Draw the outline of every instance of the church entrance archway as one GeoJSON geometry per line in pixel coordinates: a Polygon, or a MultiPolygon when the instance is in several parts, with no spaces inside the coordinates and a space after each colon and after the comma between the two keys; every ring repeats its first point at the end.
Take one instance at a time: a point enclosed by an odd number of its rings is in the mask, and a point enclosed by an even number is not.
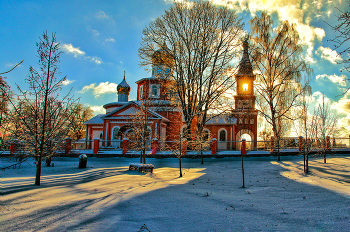
{"type": "MultiPolygon", "coordinates": [[[[254,137],[254,133],[253,135],[252,131],[245,129],[241,129],[236,135],[236,141],[242,141],[242,139],[245,139],[246,141],[246,150],[250,150],[254,148],[254,142],[253,142],[255,138],[254,137]]],[[[237,142],[239,143],[236,143],[236,150],[240,150],[241,148],[241,142],[237,142]]]]}

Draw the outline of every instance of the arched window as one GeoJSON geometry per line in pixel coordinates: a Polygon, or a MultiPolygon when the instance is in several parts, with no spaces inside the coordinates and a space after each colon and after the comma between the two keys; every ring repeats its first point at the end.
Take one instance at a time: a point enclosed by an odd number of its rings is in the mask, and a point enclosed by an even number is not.
{"type": "Polygon", "coordinates": [[[226,141],[226,131],[227,130],[223,129],[221,131],[220,129],[219,136],[219,141],[226,141]]]}
{"type": "Polygon", "coordinates": [[[113,128],[112,137],[113,140],[118,140],[119,136],[118,133],[119,135],[119,129],[121,129],[117,126],[113,128]]]}

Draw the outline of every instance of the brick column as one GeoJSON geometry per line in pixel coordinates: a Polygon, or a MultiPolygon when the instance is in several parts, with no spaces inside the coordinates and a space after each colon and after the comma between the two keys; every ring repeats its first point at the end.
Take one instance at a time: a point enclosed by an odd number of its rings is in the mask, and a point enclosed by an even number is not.
{"type": "Polygon", "coordinates": [[[244,139],[242,139],[241,154],[241,155],[245,155],[246,153],[246,140],[244,139]]]}
{"type": "Polygon", "coordinates": [[[127,153],[128,149],[128,138],[124,138],[122,142],[122,146],[123,154],[124,155],[127,153]]]}
{"type": "Polygon", "coordinates": [[[212,154],[216,154],[217,148],[217,140],[218,139],[214,138],[212,140],[212,147],[211,145],[212,150],[212,154]]]}
{"type": "Polygon", "coordinates": [[[94,144],[93,153],[96,154],[97,154],[99,150],[100,140],[100,139],[95,138],[94,140],[94,144]]]}
{"type": "Polygon", "coordinates": [[[12,155],[16,152],[17,148],[17,145],[16,144],[12,142],[12,144],[10,146],[10,154],[12,155]]]}
{"type": "Polygon", "coordinates": [[[65,154],[68,154],[72,148],[72,139],[69,137],[68,136],[65,140],[65,154]]]}
{"type": "Polygon", "coordinates": [[[271,136],[271,152],[274,152],[275,150],[275,140],[274,136],[271,136]]]}
{"type": "Polygon", "coordinates": [[[186,139],[182,141],[182,155],[186,155],[187,149],[187,139],[186,139]]]}
{"type": "Polygon", "coordinates": [[[299,152],[301,152],[303,148],[303,137],[301,136],[299,136],[299,152]]]}
{"type": "Polygon", "coordinates": [[[156,154],[158,147],[158,139],[156,138],[154,138],[152,142],[152,155],[156,154]]]}

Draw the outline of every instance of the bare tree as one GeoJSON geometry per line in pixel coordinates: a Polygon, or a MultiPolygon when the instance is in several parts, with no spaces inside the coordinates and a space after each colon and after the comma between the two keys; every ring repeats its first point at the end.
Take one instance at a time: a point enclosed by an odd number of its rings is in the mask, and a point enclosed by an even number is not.
{"type": "MultiPolygon", "coordinates": [[[[339,62],[345,64],[345,70],[350,71],[350,47],[348,47],[348,43],[346,42],[350,41],[350,14],[349,10],[345,12],[337,8],[339,12],[337,16],[339,24],[330,27],[335,31],[334,38],[330,40],[330,41],[334,42],[334,49],[336,50],[340,50],[338,55],[342,56],[343,54],[343,59],[339,62]]],[[[349,6],[350,8],[350,1],[348,1],[349,6]]]]}
{"type": "MultiPolygon", "coordinates": [[[[10,115],[9,104],[9,99],[12,99],[12,95],[11,89],[7,82],[5,81],[6,77],[2,76],[3,75],[12,71],[13,70],[22,63],[24,62],[22,60],[20,63],[16,64],[13,68],[8,71],[1,73],[0,74],[0,135],[1,133],[3,137],[5,134],[9,129],[10,121],[9,113],[10,115]]],[[[4,139],[4,137],[1,138],[4,139]]]]}
{"type": "Polygon", "coordinates": [[[68,136],[72,138],[74,140],[78,140],[84,137],[86,133],[86,126],[83,124],[93,116],[93,111],[90,107],[86,107],[84,106],[80,103],[76,104],[72,104],[70,108],[70,113],[71,117],[68,119],[68,123],[69,131],[68,136]]]}
{"type": "Polygon", "coordinates": [[[150,149],[152,140],[151,136],[152,136],[151,132],[152,132],[151,128],[149,127],[150,123],[149,119],[151,115],[149,109],[149,103],[148,99],[143,101],[133,102],[133,104],[138,108],[134,108],[134,109],[131,115],[125,116],[127,120],[130,120],[129,126],[129,130],[127,131],[125,136],[129,139],[129,146],[130,148],[140,152],[140,163],[146,163],[146,151],[150,149]]]}
{"type": "MultiPolygon", "coordinates": [[[[212,3],[205,1],[195,1],[190,3],[186,2],[177,2],[162,16],[151,22],[143,31],[142,41],[139,53],[143,66],[150,65],[156,50],[160,48],[168,54],[169,58],[174,59],[174,68],[172,78],[175,82],[172,91],[176,93],[178,102],[181,107],[187,129],[185,132],[189,132],[193,121],[196,120],[196,126],[198,130],[198,134],[201,134],[205,124],[209,119],[208,112],[224,92],[232,87],[234,83],[232,61],[239,56],[238,50],[241,43],[239,37],[241,36],[243,24],[234,11],[221,7],[216,7],[212,3]]],[[[193,139],[192,135],[187,135],[187,139],[193,139]]]]}
{"type": "Polygon", "coordinates": [[[172,125],[173,128],[168,127],[170,128],[168,129],[175,129],[172,131],[176,131],[178,128],[178,136],[174,136],[177,138],[173,141],[168,141],[168,143],[163,142],[160,148],[164,151],[170,151],[178,158],[179,162],[179,177],[183,177],[182,168],[182,157],[186,154],[188,142],[187,139],[186,127],[185,126],[183,131],[182,128],[183,127],[173,124],[172,125]]]}
{"type": "Polygon", "coordinates": [[[62,82],[67,78],[57,79],[60,74],[59,66],[60,58],[59,44],[56,40],[54,32],[50,38],[45,31],[37,44],[37,49],[39,61],[40,71],[36,71],[33,67],[30,67],[29,74],[25,80],[29,86],[29,90],[23,90],[17,85],[20,94],[13,100],[9,99],[18,123],[16,136],[25,142],[27,146],[27,151],[37,159],[37,164],[35,184],[40,186],[41,168],[43,157],[50,157],[54,151],[58,148],[63,136],[68,134],[66,123],[71,114],[70,107],[74,101],[69,94],[60,99],[59,92],[61,90],[62,82]]]}
{"type": "Polygon", "coordinates": [[[316,119],[316,128],[318,128],[316,132],[316,136],[321,140],[322,151],[324,159],[324,163],[326,163],[327,145],[327,137],[333,137],[333,138],[338,134],[339,130],[338,123],[337,125],[338,118],[337,114],[333,111],[331,111],[329,102],[325,103],[324,95],[322,95],[322,104],[319,105],[315,113],[316,119]]]}
{"type": "MultiPolygon", "coordinates": [[[[258,92],[257,101],[260,113],[272,127],[273,134],[277,139],[277,145],[278,147],[286,121],[290,118],[290,109],[296,105],[298,96],[302,93],[302,88],[300,82],[303,74],[308,74],[312,71],[302,57],[302,48],[299,37],[294,25],[284,21],[276,28],[273,20],[266,13],[262,13],[260,17],[258,15],[250,21],[251,26],[252,54],[252,60],[253,66],[258,72],[257,78],[255,84],[256,91],[258,92]]],[[[280,155],[277,159],[280,160],[280,155]]]]}
{"type": "Polygon", "coordinates": [[[305,174],[309,172],[308,163],[309,158],[309,154],[317,148],[315,141],[316,135],[316,119],[315,115],[309,114],[309,109],[311,93],[311,87],[308,82],[303,86],[304,90],[301,96],[301,105],[297,113],[299,117],[294,123],[295,130],[297,134],[303,137],[303,148],[304,170],[305,174]]]}
{"type": "MultiPolygon", "coordinates": [[[[345,12],[337,8],[339,12],[337,16],[339,24],[332,26],[325,22],[335,31],[334,38],[330,40],[334,43],[334,50],[339,50],[339,56],[343,59],[337,64],[344,64],[344,70],[349,71],[350,71],[350,49],[349,45],[350,37],[350,14],[349,10],[345,12]]],[[[350,87],[343,93],[343,95],[347,92],[349,91],[350,87]]],[[[350,1],[348,1],[349,7],[350,5],[350,1]]]]}

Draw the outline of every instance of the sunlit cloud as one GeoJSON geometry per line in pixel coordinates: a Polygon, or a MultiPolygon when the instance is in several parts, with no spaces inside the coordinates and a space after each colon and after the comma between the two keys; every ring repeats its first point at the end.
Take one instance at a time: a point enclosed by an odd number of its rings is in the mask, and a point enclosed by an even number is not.
{"type": "Polygon", "coordinates": [[[331,108],[337,111],[337,112],[347,116],[339,118],[338,123],[339,127],[344,129],[343,132],[345,135],[349,135],[350,131],[350,93],[347,93],[342,96],[342,97],[338,102],[334,102],[331,106],[331,108]]]}
{"type": "Polygon", "coordinates": [[[341,58],[336,51],[331,49],[327,47],[320,46],[315,53],[321,56],[321,58],[329,61],[333,64],[338,64],[336,63],[342,60],[341,58]]]}
{"type": "Polygon", "coordinates": [[[230,1],[222,0],[211,0],[214,4],[227,6],[227,7],[235,10],[238,12],[249,11],[252,16],[254,16],[259,12],[264,11],[270,14],[277,13],[279,20],[283,21],[287,20],[291,23],[295,24],[296,28],[299,33],[300,38],[303,44],[307,46],[307,55],[306,60],[312,63],[316,62],[312,57],[312,53],[314,49],[314,44],[315,40],[321,41],[325,36],[325,31],[321,28],[315,27],[310,25],[310,22],[318,17],[322,18],[322,14],[327,15],[328,10],[324,12],[320,10],[322,6],[321,1],[312,1],[308,0],[302,5],[300,4],[300,0],[283,1],[275,0],[264,1],[260,0],[234,0],[230,1]]]}
{"type": "Polygon", "coordinates": [[[75,47],[71,44],[64,44],[61,46],[62,50],[63,50],[74,55],[74,57],[80,56],[84,56],[85,54],[85,52],[81,50],[80,49],[79,47],[75,47]]]}
{"type": "Polygon", "coordinates": [[[62,84],[66,86],[69,85],[75,81],[76,80],[71,80],[67,79],[63,81],[62,84]]]}
{"type": "Polygon", "coordinates": [[[182,0],[164,0],[165,3],[169,4],[173,4],[175,2],[188,2],[190,1],[182,0]]]}
{"type": "Polygon", "coordinates": [[[343,75],[339,76],[335,74],[331,75],[323,74],[322,75],[318,75],[316,76],[316,80],[323,80],[327,79],[334,83],[344,87],[345,86],[347,85],[347,78],[348,80],[347,76],[343,75]]]}
{"type": "Polygon", "coordinates": [[[331,108],[335,109],[341,113],[343,113],[349,116],[350,119],[350,93],[346,93],[338,102],[333,103],[331,108]]]}
{"type": "Polygon", "coordinates": [[[90,91],[91,89],[96,98],[104,94],[115,93],[117,92],[117,88],[118,84],[113,83],[109,83],[108,81],[106,82],[102,82],[97,85],[94,83],[91,84],[83,87],[82,90],[78,91],[81,93],[84,93],[90,91]]]}

